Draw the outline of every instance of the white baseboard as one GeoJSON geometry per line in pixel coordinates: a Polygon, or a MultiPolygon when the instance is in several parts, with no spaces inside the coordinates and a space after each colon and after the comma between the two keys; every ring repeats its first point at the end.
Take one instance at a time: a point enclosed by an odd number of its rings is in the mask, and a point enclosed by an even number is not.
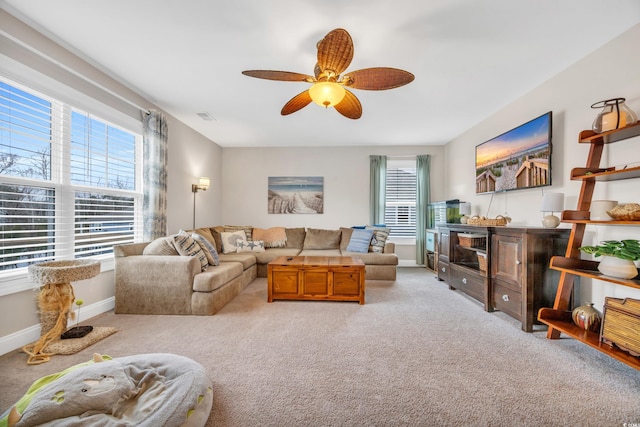
{"type": "Polygon", "coordinates": [[[399,260],[398,263],[398,267],[418,267],[425,268],[425,266],[423,265],[416,264],[416,261],[414,260],[399,260]]]}
{"type": "MultiPolygon", "coordinates": [[[[32,343],[38,340],[40,336],[40,324],[37,324],[11,334],[6,336],[0,337],[0,355],[3,355],[15,350],[21,348],[25,345],[32,343]]],[[[115,306],[115,297],[111,297],[109,298],[87,306],[83,306],[81,312],[82,316],[81,321],[87,320],[105,312],[112,310],[115,306]]]]}

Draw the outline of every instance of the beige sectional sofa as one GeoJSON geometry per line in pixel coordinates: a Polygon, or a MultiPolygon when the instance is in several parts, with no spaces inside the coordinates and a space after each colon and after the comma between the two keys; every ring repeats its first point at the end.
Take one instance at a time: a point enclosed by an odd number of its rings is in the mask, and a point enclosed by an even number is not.
{"type": "Polygon", "coordinates": [[[115,263],[115,312],[133,314],[175,314],[212,315],[243,291],[255,278],[267,276],[267,264],[279,256],[351,256],[362,259],[365,264],[365,279],[370,280],[395,280],[398,261],[394,243],[386,242],[380,252],[351,252],[347,250],[354,229],[348,228],[330,230],[295,228],[285,228],[286,240],[282,247],[267,247],[262,251],[234,253],[223,253],[221,237],[224,230],[237,230],[243,227],[250,235],[252,227],[218,226],[193,230],[214,245],[220,265],[203,267],[196,256],[180,256],[171,247],[172,237],[158,239],[154,242],[120,245],[114,247],[115,263]]]}

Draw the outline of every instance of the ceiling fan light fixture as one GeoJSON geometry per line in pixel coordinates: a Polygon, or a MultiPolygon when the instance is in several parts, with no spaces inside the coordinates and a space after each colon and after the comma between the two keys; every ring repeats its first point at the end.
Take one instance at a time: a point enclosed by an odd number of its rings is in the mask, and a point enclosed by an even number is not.
{"type": "Polygon", "coordinates": [[[341,102],[345,95],[345,90],[343,86],[334,82],[328,82],[316,82],[309,90],[309,94],[312,100],[317,104],[326,108],[333,107],[341,102]]]}
{"type": "Polygon", "coordinates": [[[362,115],[362,107],[360,102],[350,89],[379,90],[394,89],[414,81],[414,75],[406,71],[388,67],[377,67],[360,69],[344,74],[350,64],[353,57],[353,41],[346,30],[338,28],[328,33],[317,45],[317,62],[314,68],[314,76],[286,71],[264,70],[249,70],[241,72],[246,76],[270,80],[313,83],[311,87],[290,99],[282,108],[281,115],[286,116],[300,110],[313,102],[326,108],[334,107],[338,113],[350,119],[359,119],[362,115]]]}

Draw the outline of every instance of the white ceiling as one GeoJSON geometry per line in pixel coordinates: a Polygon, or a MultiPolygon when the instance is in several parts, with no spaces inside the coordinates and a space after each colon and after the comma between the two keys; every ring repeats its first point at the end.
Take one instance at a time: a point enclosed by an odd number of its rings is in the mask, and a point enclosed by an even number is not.
{"type": "Polygon", "coordinates": [[[446,143],[640,21],[640,0],[323,0],[0,0],[3,8],[112,76],[222,147],[404,145],[446,143]],[[353,90],[363,105],[362,119],[352,120],[313,104],[289,116],[280,116],[281,107],[309,84],[263,80],[242,76],[241,71],[249,69],[270,69],[312,74],[316,59],[316,42],[334,28],[345,28],[354,39],[355,55],[347,71],[380,66],[400,68],[414,73],[415,81],[404,87],[386,91],[353,90]],[[201,112],[209,112],[216,120],[207,122],[197,116],[201,112]]]}

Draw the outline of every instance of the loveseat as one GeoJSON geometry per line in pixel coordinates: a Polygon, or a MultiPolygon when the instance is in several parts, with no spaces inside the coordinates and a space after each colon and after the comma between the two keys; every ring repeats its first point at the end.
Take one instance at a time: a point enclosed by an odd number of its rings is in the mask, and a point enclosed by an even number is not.
{"type": "Polygon", "coordinates": [[[178,233],[186,240],[185,235],[194,236],[205,254],[187,252],[193,248],[199,249],[189,241],[180,246],[177,234],[149,242],[114,246],[115,264],[115,312],[131,314],[176,314],[213,315],[246,288],[255,278],[267,276],[267,264],[279,256],[349,256],[362,259],[365,264],[365,279],[395,281],[398,261],[394,243],[383,240],[384,234],[379,229],[373,230],[379,236],[359,246],[360,253],[349,249],[356,249],[354,234],[359,236],[362,231],[351,228],[342,228],[334,230],[274,227],[269,229],[263,229],[246,226],[217,226],[178,233]],[[253,237],[271,236],[273,240],[258,240],[253,237]]]}

